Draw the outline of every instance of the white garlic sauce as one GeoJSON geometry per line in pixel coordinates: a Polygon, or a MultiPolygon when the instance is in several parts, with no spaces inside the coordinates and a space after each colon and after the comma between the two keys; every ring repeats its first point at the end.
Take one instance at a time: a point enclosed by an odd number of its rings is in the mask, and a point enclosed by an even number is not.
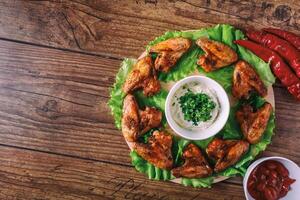
{"type": "Polygon", "coordinates": [[[191,82],[182,86],[175,92],[173,97],[171,101],[171,113],[174,120],[179,126],[185,129],[193,131],[197,131],[206,129],[212,125],[214,123],[218,116],[220,109],[220,105],[216,94],[215,91],[211,90],[204,85],[203,83],[195,82],[191,82]],[[208,95],[215,104],[216,105],[214,109],[212,110],[211,115],[211,119],[205,122],[198,122],[198,125],[194,125],[192,121],[186,121],[184,118],[184,114],[183,114],[180,106],[179,99],[180,97],[185,95],[188,91],[189,90],[194,93],[204,93],[208,95]]]}

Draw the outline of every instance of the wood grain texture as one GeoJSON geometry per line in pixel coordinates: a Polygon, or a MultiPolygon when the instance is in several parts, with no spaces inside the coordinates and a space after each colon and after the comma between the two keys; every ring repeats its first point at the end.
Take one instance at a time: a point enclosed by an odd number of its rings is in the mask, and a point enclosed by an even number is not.
{"type": "Polygon", "coordinates": [[[229,23],[243,28],[249,26],[254,26],[258,28],[271,26],[280,27],[300,34],[300,3],[296,0],[289,1],[279,0],[275,1],[245,0],[200,0],[128,0],[124,1],[112,0],[108,1],[86,0],[67,1],[63,0],[55,1],[17,1],[0,1],[0,25],[5,28],[0,29],[0,37],[5,38],[24,41],[32,43],[74,50],[121,58],[125,56],[136,57],[143,51],[145,45],[151,40],[168,30],[182,30],[195,29],[208,26],[219,23],[229,23]]]}
{"type": "Polygon", "coordinates": [[[109,96],[109,87],[113,84],[116,71],[119,67],[119,61],[50,49],[9,42],[0,41],[0,103],[0,143],[65,154],[106,161],[130,164],[126,143],[121,139],[120,132],[114,128],[114,124],[107,103],[109,96]]]}
{"type": "MultiPolygon", "coordinates": [[[[296,0],[287,2],[282,0],[273,1],[211,0],[200,1],[194,0],[139,0],[113,1],[76,0],[72,1],[60,0],[37,0],[33,1],[17,0],[0,0],[0,199],[10,200],[19,199],[145,199],[231,199],[235,200],[244,199],[240,178],[236,178],[214,185],[213,189],[200,189],[186,188],[172,183],[151,181],[131,167],[128,148],[120,131],[116,129],[107,104],[109,97],[109,89],[112,85],[122,57],[137,57],[143,50],[148,41],[168,30],[185,30],[205,27],[219,23],[229,23],[242,28],[249,26],[261,27],[274,26],[300,33],[300,3],[296,0]]],[[[261,156],[275,155],[290,158],[300,165],[300,153],[298,149],[300,138],[298,131],[300,127],[300,107],[282,86],[278,83],[274,88],[276,104],[276,134],[265,152],[261,156]]]]}
{"type": "Polygon", "coordinates": [[[214,188],[216,190],[206,189],[197,189],[191,188],[187,189],[180,185],[167,182],[149,181],[141,174],[136,172],[131,168],[98,162],[86,161],[68,157],[17,149],[0,146],[0,199],[10,200],[21,199],[25,199],[36,200],[40,199],[47,200],[57,199],[64,200],[103,200],[109,199],[160,200],[192,200],[200,197],[207,200],[214,200],[218,199],[227,200],[238,200],[243,199],[243,190],[239,185],[224,183],[217,184],[214,188]],[[221,197],[216,191],[222,193],[226,192],[226,196],[221,197]]]}

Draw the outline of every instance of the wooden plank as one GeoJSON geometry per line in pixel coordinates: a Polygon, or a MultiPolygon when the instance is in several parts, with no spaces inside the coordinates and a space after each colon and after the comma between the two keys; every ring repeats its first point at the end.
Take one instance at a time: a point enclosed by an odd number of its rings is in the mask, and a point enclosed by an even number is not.
{"type": "MultiPolygon", "coordinates": [[[[109,87],[113,84],[116,71],[119,67],[119,61],[110,59],[51,49],[4,41],[0,41],[0,144],[2,144],[79,157],[126,165],[130,165],[129,150],[120,131],[116,129],[107,104],[109,97],[109,87]]],[[[300,152],[296,150],[300,142],[298,133],[300,118],[300,108],[297,103],[283,88],[275,87],[277,133],[267,152],[288,157],[300,164],[300,152]]]]}
{"type": "Polygon", "coordinates": [[[224,199],[231,199],[235,200],[244,199],[243,188],[236,184],[220,183],[213,186],[213,189],[203,189],[187,188],[178,184],[146,180],[144,176],[131,168],[98,162],[86,161],[79,159],[24,150],[0,146],[0,199],[11,200],[21,200],[25,199],[36,200],[40,199],[47,200],[55,199],[66,200],[126,199],[161,200],[193,200],[199,198],[209,200],[224,199]]]}
{"type": "Polygon", "coordinates": [[[299,133],[300,123],[300,108],[299,104],[288,92],[285,88],[279,87],[274,87],[275,99],[275,123],[276,121],[275,135],[272,140],[272,144],[268,147],[266,152],[262,155],[273,156],[283,156],[291,159],[295,161],[300,166],[300,153],[296,149],[300,144],[300,137],[299,133]]]}
{"type": "Polygon", "coordinates": [[[119,61],[75,53],[70,53],[58,50],[36,47],[29,45],[0,41],[0,130],[0,143],[5,144],[77,156],[94,159],[130,164],[128,156],[129,151],[119,131],[115,127],[107,103],[109,96],[109,89],[115,80],[115,74],[119,67],[119,61]]]}
{"type": "Polygon", "coordinates": [[[61,0],[59,1],[27,1],[18,0],[16,1],[0,1],[0,25],[5,28],[0,29],[0,37],[10,39],[24,41],[32,43],[93,53],[121,58],[125,56],[136,57],[143,51],[145,45],[151,40],[168,30],[182,30],[195,29],[221,23],[229,23],[242,28],[252,26],[258,28],[274,26],[300,33],[300,6],[299,1],[295,0],[287,2],[283,0],[276,1],[240,0],[233,0],[211,1],[204,0],[160,1],[129,0],[123,1],[112,0],[108,1],[103,0],[97,1],[82,0],[70,1],[61,0]]]}

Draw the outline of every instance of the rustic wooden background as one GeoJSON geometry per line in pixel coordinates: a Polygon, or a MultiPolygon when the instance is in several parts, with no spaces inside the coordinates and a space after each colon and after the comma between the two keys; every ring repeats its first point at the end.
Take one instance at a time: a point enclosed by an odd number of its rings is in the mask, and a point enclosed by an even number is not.
{"type": "MultiPolygon", "coordinates": [[[[109,89],[112,85],[121,60],[125,57],[137,57],[149,41],[168,30],[182,30],[195,29],[221,23],[229,23],[239,27],[254,26],[258,28],[273,26],[300,33],[300,0],[291,1],[279,0],[274,1],[240,0],[111,0],[76,0],[72,1],[56,0],[51,1],[43,0],[0,0],[0,199],[6,200],[25,199],[31,200],[66,199],[150,199],[171,200],[176,199],[235,200],[244,199],[241,178],[233,178],[217,184],[211,189],[196,189],[167,182],[150,181],[130,165],[129,151],[120,131],[115,128],[107,103],[109,96],[109,89]]],[[[276,103],[276,135],[263,156],[277,155],[289,158],[300,164],[300,106],[278,82],[274,87],[276,103]]]]}

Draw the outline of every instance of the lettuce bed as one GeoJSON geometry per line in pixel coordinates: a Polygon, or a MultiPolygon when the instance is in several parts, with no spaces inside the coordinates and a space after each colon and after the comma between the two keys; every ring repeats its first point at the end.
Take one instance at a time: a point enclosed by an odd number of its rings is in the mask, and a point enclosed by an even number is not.
{"type": "MultiPolygon", "coordinates": [[[[254,67],[267,87],[271,85],[275,82],[275,78],[271,72],[269,65],[253,54],[242,47],[236,45],[232,42],[237,39],[244,39],[245,37],[242,32],[229,25],[219,25],[210,28],[184,32],[176,31],[168,32],[149,43],[147,50],[151,46],[167,39],[179,36],[195,40],[203,36],[225,43],[234,49],[238,54],[240,59],[246,60],[254,67]]],[[[163,82],[177,81],[189,75],[197,70],[220,83],[230,96],[231,93],[233,66],[231,66],[209,73],[205,73],[201,68],[196,65],[197,58],[205,52],[193,45],[182,57],[177,63],[175,67],[167,74],[159,73],[159,80],[163,82]]],[[[261,152],[265,150],[267,146],[271,141],[275,125],[274,118],[274,112],[270,118],[266,130],[262,139],[258,144],[251,145],[248,153],[244,155],[238,163],[222,172],[207,178],[193,179],[182,178],[181,183],[186,186],[201,187],[210,187],[213,182],[215,176],[221,175],[228,176],[244,175],[247,168],[252,160],[261,152]]],[[[122,107],[124,96],[122,90],[122,86],[128,74],[131,70],[136,60],[126,58],[122,63],[119,71],[116,77],[116,81],[110,92],[111,97],[108,103],[110,107],[115,120],[116,127],[120,129],[121,125],[122,107]]],[[[130,155],[132,159],[132,163],[138,171],[146,174],[149,179],[158,180],[170,180],[174,178],[170,171],[157,168],[140,157],[136,152],[132,151],[130,155]]],[[[242,133],[235,119],[234,114],[242,102],[239,102],[231,108],[230,116],[224,128],[217,134],[224,139],[238,139],[242,138],[242,133]]],[[[153,106],[158,108],[163,111],[166,97],[168,92],[162,89],[159,93],[147,99],[140,91],[134,93],[140,106],[153,106]]],[[[190,141],[178,138],[174,138],[172,151],[175,165],[181,165],[183,161],[181,159],[182,152],[184,148],[190,141]]],[[[265,102],[261,97],[253,96],[249,101],[254,106],[258,108],[265,102]]],[[[209,138],[203,141],[195,141],[193,142],[204,150],[208,144],[213,138],[209,138]]],[[[146,142],[150,133],[145,135],[142,141],[146,142]]],[[[166,124],[165,118],[162,124],[166,124]]]]}

